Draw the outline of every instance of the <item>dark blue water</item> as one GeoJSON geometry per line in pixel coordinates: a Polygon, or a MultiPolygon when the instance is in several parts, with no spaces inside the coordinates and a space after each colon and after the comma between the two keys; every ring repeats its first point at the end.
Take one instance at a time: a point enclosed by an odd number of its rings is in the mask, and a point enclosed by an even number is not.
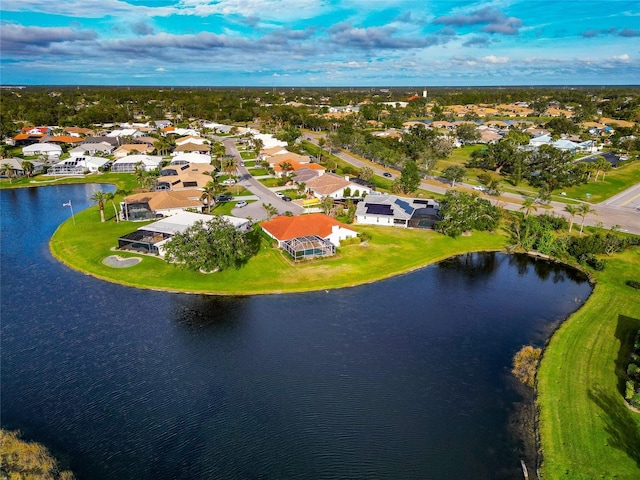
{"type": "Polygon", "coordinates": [[[4,428],[21,430],[26,438],[43,442],[82,479],[341,478],[506,479],[521,476],[516,446],[507,433],[508,416],[518,396],[510,386],[509,369],[512,356],[524,343],[542,343],[553,325],[579,306],[591,290],[583,276],[553,264],[502,254],[467,255],[376,284],[330,292],[256,297],[212,297],[183,295],[132,289],[106,283],[68,269],[50,257],[47,243],[58,224],[70,216],[61,203],[71,199],[76,210],[85,207],[95,186],[61,186],[0,192],[1,234],[2,397],[1,421],[4,428]]]}

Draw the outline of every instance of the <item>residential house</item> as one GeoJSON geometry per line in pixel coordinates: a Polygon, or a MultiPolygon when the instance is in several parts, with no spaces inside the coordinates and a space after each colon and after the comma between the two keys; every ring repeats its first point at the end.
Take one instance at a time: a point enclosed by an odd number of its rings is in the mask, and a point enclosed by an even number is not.
{"type": "Polygon", "coordinates": [[[74,156],[63,160],[51,166],[47,173],[50,175],[82,175],[86,173],[96,173],[101,169],[105,169],[110,166],[111,162],[108,158],[88,156],[74,156]]]}
{"type": "Polygon", "coordinates": [[[188,152],[184,153],[180,153],[172,157],[170,164],[173,165],[190,164],[194,164],[211,165],[211,157],[209,154],[205,154],[197,152],[188,152]]]}
{"type": "MultiPolygon", "coordinates": [[[[20,158],[12,157],[10,158],[4,158],[0,160],[0,165],[8,164],[11,168],[12,172],[12,177],[17,177],[24,176],[26,173],[23,168],[22,163],[26,161],[20,158]]],[[[44,163],[38,161],[32,160],[28,160],[34,166],[33,174],[41,173],[44,168],[44,163]]]]}
{"type": "MultiPolygon", "coordinates": [[[[118,249],[131,249],[154,254],[164,257],[165,253],[165,244],[175,235],[179,233],[183,233],[197,222],[201,221],[205,223],[211,220],[213,216],[185,211],[181,211],[169,217],[165,218],[144,226],[118,239],[118,249]]],[[[244,233],[248,232],[251,228],[251,222],[247,219],[224,215],[221,217],[231,224],[238,230],[244,233]]]]}
{"type": "Polygon", "coordinates": [[[176,146],[171,154],[173,156],[178,155],[184,153],[192,153],[209,154],[210,150],[211,150],[211,146],[207,144],[192,143],[185,143],[176,146]]]}
{"type": "Polygon", "coordinates": [[[66,144],[77,145],[83,142],[82,138],[70,135],[63,135],[49,136],[49,135],[44,137],[41,141],[42,142],[58,144],[66,144]]]}
{"type": "Polygon", "coordinates": [[[205,143],[209,143],[207,139],[194,135],[189,135],[175,139],[176,146],[179,146],[187,144],[191,144],[204,145],[205,143]]]}
{"type": "Polygon", "coordinates": [[[160,172],[157,185],[157,190],[171,190],[194,189],[203,189],[213,179],[209,173],[211,169],[203,169],[201,165],[195,164],[193,165],[187,164],[181,165],[171,165],[163,168],[160,172]]]}
{"type": "Polygon", "coordinates": [[[358,233],[346,225],[322,213],[313,213],[308,215],[296,216],[280,216],[261,224],[263,231],[278,243],[278,247],[283,249],[297,261],[335,254],[335,250],[343,240],[356,237],[358,233]]]}
{"type": "Polygon", "coordinates": [[[344,177],[331,173],[327,173],[314,179],[309,180],[306,184],[306,189],[319,199],[327,196],[336,199],[341,199],[347,197],[362,197],[371,193],[371,189],[365,186],[357,184],[349,180],[349,177],[344,177]],[[350,189],[350,195],[345,195],[345,189],[350,189]]]}
{"type": "Polygon", "coordinates": [[[151,147],[146,144],[124,144],[117,148],[113,153],[114,159],[119,159],[135,153],[140,154],[149,154],[154,151],[154,147],[151,147]]]}
{"type": "Polygon", "coordinates": [[[54,159],[59,158],[62,153],[62,149],[60,145],[47,143],[36,143],[23,147],[22,152],[23,156],[28,156],[41,155],[50,159],[54,159]]]}
{"type": "Polygon", "coordinates": [[[356,208],[356,223],[361,224],[401,227],[430,228],[438,221],[439,204],[433,199],[403,198],[392,195],[372,195],[359,202],[356,208]]]}
{"type": "Polygon", "coordinates": [[[88,128],[78,127],[67,127],[63,129],[65,133],[71,136],[78,137],[83,137],[87,136],[95,134],[94,133],[94,131],[88,128]]]}
{"type": "Polygon", "coordinates": [[[133,221],[140,220],[145,220],[174,215],[183,211],[192,210],[202,211],[204,205],[201,199],[201,191],[197,190],[179,190],[175,191],[167,190],[162,191],[139,193],[125,197],[124,202],[121,203],[122,215],[125,220],[133,221]]]}
{"type": "Polygon", "coordinates": [[[139,165],[147,172],[157,169],[162,161],[162,156],[157,156],[134,154],[115,160],[112,166],[111,171],[115,173],[134,172],[139,165]]]}
{"type": "Polygon", "coordinates": [[[97,143],[84,143],[70,150],[69,153],[72,157],[75,156],[80,156],[101,154],[102,155],[108,155],[114,150],[114,146],[107,142],[99,142],[97,143]]]}

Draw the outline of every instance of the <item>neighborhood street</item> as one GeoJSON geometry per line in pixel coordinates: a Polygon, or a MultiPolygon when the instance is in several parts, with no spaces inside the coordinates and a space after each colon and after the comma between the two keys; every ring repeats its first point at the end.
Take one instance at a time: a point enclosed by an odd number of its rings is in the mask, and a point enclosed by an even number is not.
{"type": "MultiPolygon", "coordinates": [[[[628,189],[600,204],[592,204],[590,206],[597,212],[586,216],[584,224],[590,226],[602,224],[605,228],[619,227],[621,231],[640,235],[640,183],[628,189]]],[[[333,154],[359,169],[365,166],[371,167],[377,175],[382,176],[384,172],[391,172],[395,179],[399,172],[385,168],[372,162],[365,162],[342,150],[333,154]]],[[[520,195],[511,193],[503,193],[499,199],[483,194],[481,195],[508,210],[519,211],[522,207],[521,203],[508,201],[512,199],[521,201],[527,198],[520,195]]],[[[450,187],[446,184],[437,180],[421,181],[420,189],[440,194],[444,194],[450,187]]],[[[537,213],[540,214],[551,211],[560,216],[566,216],[565,203],[552,201],[547,208],[539,208],[537,213]]],[[[307,132],[304,136],[315,144],[323,135],[307,132]]],[[[473,186],[465,183],[457,183],[455,188],[473,191],[473,186]]]]}
{"type": "Polygon", "coordinates": [[[268,216],[263,204],[271,204],[282,214],[289,211],[296,215],[303,213],[304,209],[300,206],[293,202],[286,202],[282,200],[270,189],[263,185],[249,173],[247,168],[241,165],[242,159],[233,139],[224,139],[223,143],[226,149],[226,153],[235,157],[237,161],[237,166],[239,178],[238,184],[251,192],[254,195],[250,197],[238,197],[238,199],[251,200],[255,199],[258,201],[249,203],[247,206],[233,209],[233,214],[242,217],[249,217],[255,221],[265,220],[268,216]]]}

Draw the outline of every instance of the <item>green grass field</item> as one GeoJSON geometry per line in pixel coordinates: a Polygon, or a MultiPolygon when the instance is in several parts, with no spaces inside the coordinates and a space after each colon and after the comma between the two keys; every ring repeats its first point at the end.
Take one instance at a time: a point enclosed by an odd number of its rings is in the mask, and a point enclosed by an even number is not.
{"type": "Polygon", "coordinates": [[[606,175],[604,181],[601,180],[601,175],[597,182],[592,182],[574,187],[563,189],[567,194],[568,197],[590,202],[593,203],[599,203],[626,189],[635,184],[640,183],[640,161],[632,161],[619,166],[615,169],[610,170],[606,175]],[[586,193],[591,194],[589,198],[586,193]]]}
{"type": "Polygon", "coordinates": [[[594,274],[597,283],[593,293],[581,309],[562,325],[552,338],[545,352],[538,375],[541,447],[544,455],[542,472],[545,479],[636,479],[640,478],[640,414],[628,410],[620,392],[623,365],[632,332],[640,328],[640,293],[624,284],[627,279],[640,280],[640,248],[607,259],[606,270],[594,274]]]}

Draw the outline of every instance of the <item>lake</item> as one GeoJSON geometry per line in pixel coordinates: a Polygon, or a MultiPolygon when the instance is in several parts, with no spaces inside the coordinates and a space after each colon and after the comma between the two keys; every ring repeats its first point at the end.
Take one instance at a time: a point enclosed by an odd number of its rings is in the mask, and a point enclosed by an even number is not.
{"type": "Polygon", "coordinates": [[[76,212],[88,206],[90,193],[105,186],[76,185],[0,191],[1,237],[1,417],[3,428],[21,430],[26,438],[42,442],[81,479],[339,478],[504,479],[521,478],[518,445],[507,429],[514,402],[520,401],[509,372],[513,355],[524,344],[542,345],[554,327],[585,300],[592,289],[583,274],[553,263],[497,253],[463,255],[402,276],[354,288],[301,294],[225,297],[176,294],[134,289],[107,283],[69,269],[50,256],[47,242],[59,224],[70,217],[70,209],[61,205],[71,199],[76,212]]]}

